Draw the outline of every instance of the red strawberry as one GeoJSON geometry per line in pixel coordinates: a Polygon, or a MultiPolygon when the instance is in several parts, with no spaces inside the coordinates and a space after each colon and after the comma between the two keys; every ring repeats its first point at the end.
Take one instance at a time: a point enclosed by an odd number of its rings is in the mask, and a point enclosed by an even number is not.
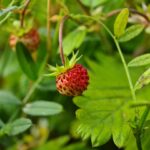
{"type": "Polygon", "coordinates": [[[76,64],[74,67],[61,74],[56,77],[56,85],[57,89],[62,95],[73,96],[81,95],[83,91],[87,89],[89,77],[88,76],[87,70],[81,65],[80,64],[76,64]]]}
{"type": "Polygon", "coordinates": [[[56,85],[58,92],[62,94],[62,95],[71,96],[76,96],[80,95],[87,89],[89,78],[88,74],[87,69],[86,69],[81,65],[75,63],[81,58],[77,58],[78,52],[77,53],[72,55],[74,56],[70,59],[72,60],[68,60],[68,58],[66,58],[65,64],[64,66],[60,66],[52,67],[54,66],[49,66],[50,70],[54,72],[48,75],[49,76],[56,76],[56,85]]]}
{"type": "Polygon", "coordinates": [[[38,33],[36,29],[32,28],[28,33],[24,34],[22,38],[21,39],[21,40],[30,51],[35,51],[38,47],[40,40],[39,34],[38,33]]]}
{"type": "Polygon", "coordinates": [[[38,33],[36,29],[33,28],[31,29],[26,33],[25,32],[22,36],[18,37],[17,36],[12,34],[10,37],[9,42],[10,46],[13,48],[15,48],[17,42],[20,41],[28,48],[30,52],[31,52],[35,51],[38,47],[40,40],[39,34],[38,33]]]}

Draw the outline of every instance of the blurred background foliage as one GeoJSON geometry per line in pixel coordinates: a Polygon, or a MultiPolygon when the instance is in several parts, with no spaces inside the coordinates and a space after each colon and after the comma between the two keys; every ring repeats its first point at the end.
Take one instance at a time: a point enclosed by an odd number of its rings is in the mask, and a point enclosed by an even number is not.
{"type": "MultiPolygon", "coordinates": [[[[121,62],[118,56],[116,48],[111,38],[104,30],[101,26],[95,23],[81,21],[81,24],[73,20],[69,20],[65,23],[63,44],[65,54],[69,56],[74,49],[79,49],[80,54],[84,54],[80,62],[88,68],[90,75],[90,85],[88,89],[85,93],[84,97],[75,98],[75,102],[77,106],[73,103],[72,97],[66,97],[61,95],[56,91],[55,82],[55,78],[49,77],[44,77],[42,81],[40,82],[31,96],[30,101],[42,100],[50,102],[57,102],[63,106],[63,111],[55,116],[43,117],[32,116],[25,114],[19,109],[19,111],[13,120],[24,116],[28,116],[32,122],[32,126],[25,132],[15,136],[7,134],[0,136],[0,150],[52,150],[116,150],[118,149],[110,138],[107,141],[105,145],[92,148],[90,140],[83,141],[77,133],[77,129],[80,123],[76,117],[75,112],[78,106],[84,107],[84,103],[80,104],[85,97],[89,97],[87,101],[105,96],[121,94],[121,95],[128,96],[130,92],[125,89],[106,91],[101,92],[100,86],[108,86],[121,84],[123,80],[125,84],[120,85],[126,88],[127,84],[121,65],[121,62]]],[[[33,26],[37,28],[40,35],[40,44],[36,53],[36,60],[38,68],[40,68],[48,52],[49,54],[48,63],[53,65],[57,64],[61,64],[58,51],[58,29],[61,17],[65,12],[69,12],[71,14],[82,14],[99,15],[110,29],[113,30],[113,25],[116,15],[108,17],[108,14],[114,10],[117,10],[126,7],[133,8],[139,12],[146,14],[150,18],[150,6],[148,0],[79,0],[51,0],[50,18],[51,26],[50,35],[47,34],[47,0],[32,0],[29,6],[25,20],[33,20],[33,26]],[[50,42],[50,49],[47,53],[47,40],[49,36],[51,37],[50,42]]],[[[12,118],[12,114],[18,107],[20,108],[20,102],[25,96],[34,82],[30,80],[22,70],[18,62],[16,54],[9,45],[9,36],[13,31],[14,25],[14,21],[20,19],[20,9],[16,9],[8,14],[1,15],[2,11],[0,13],[0,76],[0,89],[2,93],[0,99],[0,128],[12,118]],[[7,100],[2,99],[6,94],[7,100]],[[9,94],[10,99],[7,98],[9,94]],[[6,17],[5,21],[2,20],[6,17]],[[12,96],[14,100],[12,101],[12,96]]],[[[147,27],[147,29],[134,39],[128,42],[120,44],[127,61],[131,60],[131,58],[150,51],[150,44],[149,40],[150,34],[150,28],[147,27]]],[[[134,83],[142,72],[147,68],[142,66],[141,68],[132,70],[132,74],[134,83]]],[[[0,0],[0,11],[6,8],[8,8],[12,0],[0,0]]],[[[137,18],[135,14],[130,15],[129,24],[136,22],[142,22],[141,18],[137,18]]],[[[18,7],[24,4],[25,0],[14,0],[13,5],[18,7]]],[[[150,95],[148,91],[149,87],[147,86],[143,93],[147,99],[150,95]]],[[[130,146],[127,146],[127,150],[133,149],[134,145],[134,140],[130,140],[130,146]]],[[[146,150],[150,145],[147,141],[144,146],[146,150]]],[[[90,121],[94,123],[95,118],[90,121]]],[[[94,103],[93,106],[98,104],[94,103]]]]}

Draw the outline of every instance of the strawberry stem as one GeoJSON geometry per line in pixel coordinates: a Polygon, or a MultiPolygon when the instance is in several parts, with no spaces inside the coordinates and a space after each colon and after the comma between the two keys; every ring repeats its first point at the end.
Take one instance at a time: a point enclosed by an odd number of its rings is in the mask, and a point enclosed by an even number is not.
{"type": "Polygon", "coordinates": [[[60,57],[63,65],[65,65],[65,59],[63,49],[63,32],[64,22],[67,20],[69,16],[64,16],[61,21],[59,29],[59,45],[60,57]]]}
{"type": "Polygon", "coordinates": [[[21,14],[21,18],[20,23],[21,29],[24,25],[24,20],[25,14],[31,0],[26,0],[24,8],[21,14]]]}

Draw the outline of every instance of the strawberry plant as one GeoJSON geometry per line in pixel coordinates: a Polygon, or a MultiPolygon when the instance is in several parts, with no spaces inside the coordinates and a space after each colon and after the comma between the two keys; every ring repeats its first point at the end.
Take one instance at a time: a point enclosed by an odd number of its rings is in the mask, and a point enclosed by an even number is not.
{"type": "Polygon", "coordinates": [[[136,1],[120,0],[121,1],[113,0],[77,0],[73,1],[65,0],[31,0],[6,0],[0,2],[0,24],[1,28],[0,47],[0,149],[5,150],[88,150],[115,150],[119,149],[130,150],[149,150],[150,144],[150,138],[149,134],[150,130],[150,103],[149,99],[150,67],[149,41],[150,17],[149,4],[147,0],[136,1]]]}

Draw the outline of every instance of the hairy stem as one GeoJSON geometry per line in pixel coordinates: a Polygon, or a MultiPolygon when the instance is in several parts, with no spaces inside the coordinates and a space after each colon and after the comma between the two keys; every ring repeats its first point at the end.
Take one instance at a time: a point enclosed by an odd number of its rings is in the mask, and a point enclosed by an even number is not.
{"type": "Polygon", "coordinates": [[[60,22],[59,33],[59,46],[60,56],[63,66],[65,63],[65,61],[63,49],[63,31],[64,23],[68,18],[70,16],[64,16],[62,19],[61,24],[60,22]]]}
{"type": "Polygon", "coordinates": [[[24,20],[25,14],[31,0],[26,0],[24,8],[21,14],[20,26],[23,27],[24,27],[24,20]]]}

